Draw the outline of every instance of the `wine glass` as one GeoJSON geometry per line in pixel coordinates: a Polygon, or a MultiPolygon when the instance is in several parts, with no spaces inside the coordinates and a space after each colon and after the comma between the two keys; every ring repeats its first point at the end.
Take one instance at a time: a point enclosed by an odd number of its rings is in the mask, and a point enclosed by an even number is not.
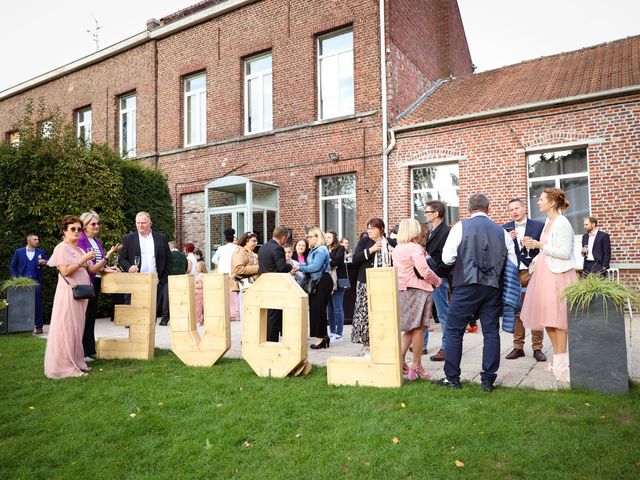
{"type": "Polygon", "coordinates": [[[525,246],[526,243],[532,239],[529,237],[523,237],[521,242],[524,249],[526,249],[526,254],[525,259],[530,259],[532,258],[530,254],[530,249],[525,246]]]}
{"type": "Polygon", "coordinates": [[[140,271],[141,257],[139,256],[135,256],[134,259],[134,264],[138,270],[139,271],[140,271]]]}

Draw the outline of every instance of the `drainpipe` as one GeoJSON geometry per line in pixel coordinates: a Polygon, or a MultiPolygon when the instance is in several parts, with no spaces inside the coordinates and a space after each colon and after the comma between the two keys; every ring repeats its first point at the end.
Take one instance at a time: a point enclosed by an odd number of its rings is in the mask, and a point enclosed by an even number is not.
{"type": "Polygon", "coordinates": [[[383,220],[388,227],[388,155],[390,151],[388,147],[387,103],[386,61],[386,41],[385,18],[385,0],[379,0],[380,18],[380,45],[381,89],[381,102],[382,110],[381,114],[382,120],[382,152],[383,196],[383,220]]]}

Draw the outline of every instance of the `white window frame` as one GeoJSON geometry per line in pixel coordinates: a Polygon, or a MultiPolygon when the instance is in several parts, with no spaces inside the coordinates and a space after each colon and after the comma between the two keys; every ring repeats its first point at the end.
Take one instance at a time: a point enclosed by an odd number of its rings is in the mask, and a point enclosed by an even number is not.
{"type": "MultiPolygon", "coordinates": [[[[555,188],[561,188],[560,181],[562,180],[587,177],[588,208],[589,212],[584,216],[588,216],[592,210],[591,199],[591,184],[589,176],[590,165],[589,156],[589,145],[581,144],[576,145],[565,145],[556,147],[552,146],[537,150],[527,150],[525,156],[525,166],[527,177],[527,193],[528,213],[530,218],[533,218],[532,209],[537,207],[532,200],[531,193],[531,188],[533,183],[550,181],[553,180],[555,188]],[[542,177],[529,177],[529,156],[562,151],[573,150],[586,149],[586,171],[579,173],[561,174],[542,177]]],[[[578,232],[574,232],[576,239],[581,239],[582,235],[578,232]]],[[[581,258],[579,255],[575,258],[581,258]]]]}
{"type": "MultiPolygon", "coordinates": [[[[450,203],[443,199],[438,194],[439,190],[436,188],[431,188],[415,189],[413,179],[415,170],[426,168],[436,168],[457,165],[458,169],[458,177],[459,179],[460,167],[460,163],[457,161],[441,161],[412,165],[410,166],[410,194],[411,214],[411,218],[415,218],[415,209],[414,194],[426,193],[430,193],[434,200],[445,201],[449,207],[450,203]]],[[[460,195],[459,193],[460,187],[453,187],[453,188],[458,198],[458,213],[460,210],[460,195]]],[[[446,212],[444,221],[448,221],[450,223],[454,223],[455,219],[447,218],[446,212]]]]}
{"type": "MultiPolygon", "coordinates": [[[[244,113],[245,135],[273,130],[273,104],[271,111],[271,118],[269,124],[265,121],[264,111],[265,93],[264,81],[266,76],[271,76],[271,84],[273,87],[273,67],[253,74],[247,74],[248,64],[254,61],[259,60],[270,56],[273,64],[273,60],[272,51],[246,59],[244,63],[244,70],[245,74],[244,85],[244,113]],[[259,85],[259,95],[260,99],[258,103],[258,109],[259,117],[261,121],[261,125],[257,128],[250,130],[249,113],[249,105],[250,99],[249,82],[253,80],[257,80],[259,85]]],[[[273,103],[273,89],[271,92],[272,105],[273,103]]]]}
{"type": "MultiPolygon", "coordinates": [[[[341,174],[325,176],[319,178],[318,189],[319,187],[319,199],[320,225],[323,231],[326,231],[326,227],[323,210],[323,202],[329,200],[338,200],[338,224],[337,233],[339,237],[338,241],[344,237],[344,231],[342,209],[342,203],[343,199],[352,199],[357,210],[357,202],[356,198],[357,186],[357,177],[355,173],[344,173],[346,174],[341,174]],[[352,194],[323,196],[323,181],[328,178],[339,177],[343,176],[354,176],[354,190],[352,194]]],[[[354,238],[353,241],[357,241],[357,238],[354,238]]]]}
{"type": "Polygon", "coordinates": [[[206,144],[207,121],[206,120],[207,115],[206,102],[206,80],[207,82],[206,71],[184,77],[183,81],[184,103],[184,146],[188,147],[206,144]],[[195,101],[191,103],[195,109],[195,117],[199,120],[193,124],[194,133],[193,137],[195,140],[190,143],[188,141],[188,135],[189,103],[188,101],[190,97],[196,97],[195,101]],[[198,88],[193,90],[187,91],[187,82],[198,77],[204,77],[204,87],[198,88]],[[204,112],[201,111],[200,103],[204,103],[204,112]]]}
{"type": "Polygon", "coordinates": [[[86,107],[88,108],[83,108],[76,111],[76,136],[78,140],[83,142],[88,145],[92,142],[92,111],[91,107],[86,107]],[[83,113],[84,119],[82,122],[80,119],[83,113]],[[84,136],[82,133],[82,129],[84,126],[84,136]],[[87,112],[90,118],[87,121],[87,112]]]}
{"type": "MultiPolygon", "coordinates": [[[[322,60],[333,56],[337,57],[351,51],[353,68],[355,70],[355,64],[353,38],[353,27],[348,27],[317,37],[317,85],[318,119],[323,120],[331,118],[336,118],[355,113],[355,72],[352,87],[353,89],[353,102],[350,106],[349,111],[342,112],[342,105],[340,105],[340,97],[338,94],[338,114],[330,117],[325,115],[323,111],[322,92],[322,70],[321,68],[322,60]],[[342,35],[350,32],[352,33],[352,41],[351,48],[347,48],[330,54],[320,55],[322,41],[326,39],[342,35]]],[[[338,72],[338,77],[340,76],[338,72]]]]}
{"type": "Polygon", "coordinates": [[[137,98],[135,93],[124,95],[119,97],[119,151],[123,158],[127,158],[136,157],[137,139],[136,133],[137,115],[137,98]],[[123,103],[129,98],[133,98],[135,102],[134,106],[130,108],[122,108],[123,103]],[[124,151],[124,142],[123,127],[125,116],[127,120],[126,125],[127,151],[124,151]]]}

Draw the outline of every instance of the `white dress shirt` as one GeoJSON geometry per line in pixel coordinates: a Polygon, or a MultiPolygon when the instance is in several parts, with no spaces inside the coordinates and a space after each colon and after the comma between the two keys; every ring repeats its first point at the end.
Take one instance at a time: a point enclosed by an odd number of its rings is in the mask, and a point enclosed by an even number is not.
{"type": "Polygon", "coordinates": [[[233,254],[238,247],[235,243],[231,242],[218,248],[211,261],[216,264],[218,273],[225,273],[230,274],[231,270],[232,258],[233,254]]]}
{"type": "Polygon", "coordinates": [[[593,256],[593,249],[594,243],[598,230],[597,228],[594,228],[590,234],[588,234],[588,246],[587,261],[595,261],[595,259],[593,256]]]}
{"type": "MultiPolygon", "coordinates": [[[[519,245],[521,245],[522,238],[525,236],[527,220],[527,217],[525,216],[524,220],[519,223],[514,220],[515,229],[516,233],[516,237],[519,245]]],[[[522,270],[528,270],[528,266],[527,266],[522,262],[520,262],[519,269],[522,270]]]]}
{"type": "MultiPolygon", "coordinates": [[[[453,264],[457,257],[457,251],[462,239],[462,222],[460,221],[453,226],[450,231],[442,251],[442,259],[445,264],[453,264]]],[[[503,230],[504,234],[505,244],[507,251],[508,259],[515,265],[519,264],[515,251],[513,240],[506,231],[503,230]]],[[[471,215],[471,218],[482,215],[488,218],[488,215],[483,212],[477,212],[471,215]]]]}
{"type": "Polygon", "coordinates": [[[32,249],[26,248],[26,255],[29,261],[32,261],[35,255],[35,249],[32,249]]]}
{"type": "Polygon", "coordinates": [[[142,273],[156,273],[156,269],[155,246],[153,236],[151,232],[146,237],[138,232],[141,256],[141,262],[139,271],[142,273]]]}

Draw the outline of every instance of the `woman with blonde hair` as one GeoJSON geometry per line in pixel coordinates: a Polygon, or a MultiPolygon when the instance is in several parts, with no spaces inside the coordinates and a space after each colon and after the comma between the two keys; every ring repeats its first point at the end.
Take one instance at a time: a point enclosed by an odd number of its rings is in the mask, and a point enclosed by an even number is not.
{"type": "Polygon", "coordinates": [[[539,242],[527,236],[521,240],[526,249],[539,249],[540,253],[532,261],[529,268],[532,274],[520,315],[526,329],[541,330],[545,328],[553,347],[553,363],[547,367],[558,381],[568,382],[570,378],[567,348],[568,332],[568,314],[566,300],[560,300],[559,295],[565,287],[577,279],[573,255],[574,239],[574,232],[569,220],[562,214],[570,207],[563,191],[557,188],[545,188],[537,203],[540,211],[548,216],[539,242]]]}
{"type": "Polygon", "coordinates": [[[333,282],[331,276],[330,255],[327,248],[324,233],[320,228],[315,227],[308,230],[307,239],[311,249],[308,254],[306,264],[300,264],[299,269],[307,275],[311,282],[318,282],[313,291],[309,292],[310,337],[316,337],[315,343],[311,345],[311,349],[329,348],[330,338],[327,334],[327,306],[330,300],[333,287],[333,282]]]}
{"type": "Polygon", "coordinates": [[[397,236],[397,245],[392,253],[393,264],[397,271],[398,277],[400,312],[400,327],[403,332],[402,339],[402,354],[403,362],[410,346],[412,347],[413,357],[411,365],[403,364],[403,370],[410,381],[430,378],[421,363],[424,338],[424,329],[429,326],[432,306],[432,290],[440,286],[441,280],[429,267],[426,260],[426,252],[421,245],[422,237],[421,225],[414,219],[403,219],[399,225],[397,236]]]}

